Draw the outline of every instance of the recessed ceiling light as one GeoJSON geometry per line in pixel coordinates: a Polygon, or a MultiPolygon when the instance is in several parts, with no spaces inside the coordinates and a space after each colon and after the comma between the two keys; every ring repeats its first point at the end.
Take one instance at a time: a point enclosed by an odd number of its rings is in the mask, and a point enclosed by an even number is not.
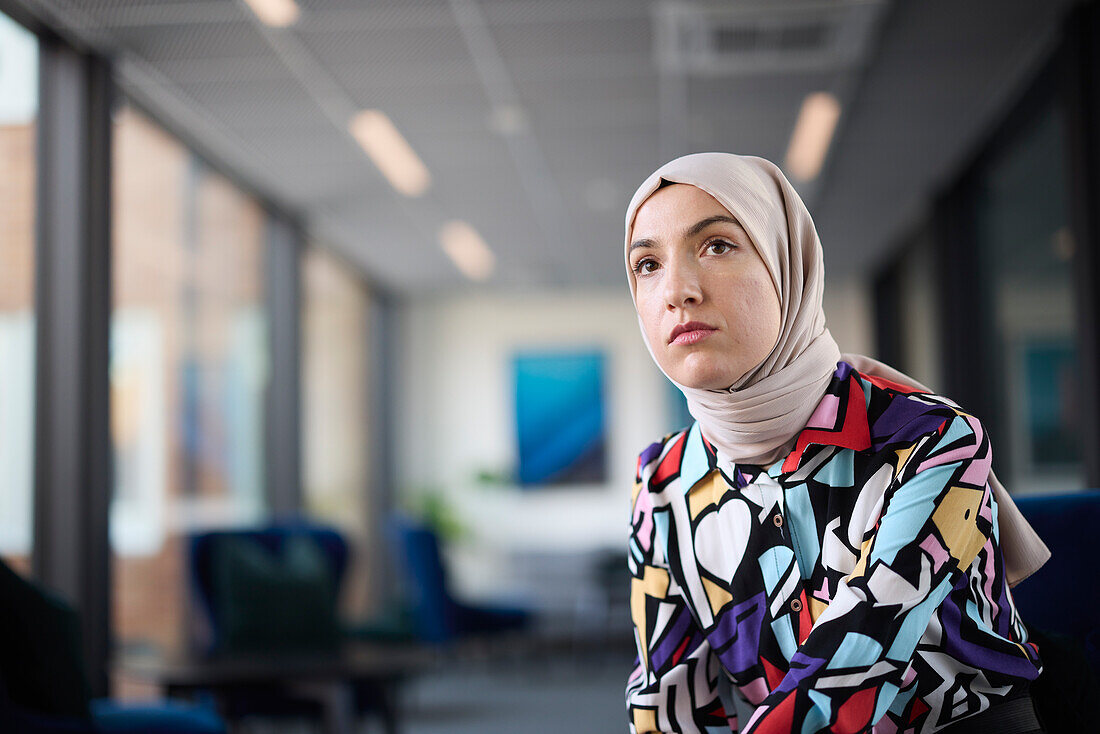
{"type": "Polygon", "coordinates": [[[526,132],[528,128],[528,120],[525,110],[518,104],[502,104],[494,107],[491,112],[489,119],[490,128],[501,135],[511,136],[526,132]]]}
{"type": "Polygon", "coordinates": [[[803,102],[786,155],[785,166],[791,177],[799,181],[808,181],[818,177],[833,137],[840,114],[840,104],[835,96],[827,92],[816,92],[807,96],[803,102]]]}
{"type": "Polygon", "coordinates": [[[462,220],[454,220],[447,223],[440,229],[439,240],[442,248],[459,270],[471,280],[484,281],[492,274],[495,264],[495,259],[492,252],[478,233],[472,226],[462,220]]]}
{"type": "Polygon", "coordinates": [[[431,184],[431,176],[425,165],[389,118],[380,110],[364,110],[353,117],[349,124],[351,134],[395,189],[409,197],[421,196],[431,184]]]}
{"type": "Polygon", "coordinates": [[[300,18],[300,7],[292,0],[243,0],[258,18],[266,25],[279,28],[284,28],[294,24],[300,18]]]}

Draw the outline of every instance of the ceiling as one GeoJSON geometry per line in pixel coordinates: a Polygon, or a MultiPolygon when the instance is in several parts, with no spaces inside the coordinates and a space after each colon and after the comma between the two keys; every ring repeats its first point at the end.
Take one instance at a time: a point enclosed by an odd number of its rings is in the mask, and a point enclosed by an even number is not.
{"type": "Polygon", "coordinates": [[[728,150],[782,161],[802,100],[813,91],[836,93],[844,109],[826,166],[817,180],[798,185],[819,226],[831,278],[865,274],[920,216],[934,190],[955,172],[1051,47],[1060,19],[1072,1],[736,0],[720,3],[625,0],[299,0],[301,19],[286,30],[264,26],[240,0],[7,0],[78,42],[114,56],[123,90],[241,181],[301,216],[310,236],[342,252],[382,286],[405,295],[471,287],[438,246],[437,232],[450,219],[464,219],[479,231],[497,258],[492,287],[516,288],[620,285],[622,212],[635,187],[665,159],[696,150],[728,150]],[[382,110],[392,119],[431,171],[428,193],[412,199],[394,191],[347,132],[350,116],[367,108],[382,110]],[[721,53],[699,51],[697,31],[722,24],[721,53]]]}

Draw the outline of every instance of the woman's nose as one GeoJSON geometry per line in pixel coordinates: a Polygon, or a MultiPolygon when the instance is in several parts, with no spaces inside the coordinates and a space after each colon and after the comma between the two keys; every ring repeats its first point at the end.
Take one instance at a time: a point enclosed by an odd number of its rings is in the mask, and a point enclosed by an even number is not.
{"type": "Polygon", "coordinates": [[[702,290],[698,270],[689,263],[670,263],[667,267],[665,281],[665,293],[667,307],[671,310],[698,303],[702,300],[702,290]]]}

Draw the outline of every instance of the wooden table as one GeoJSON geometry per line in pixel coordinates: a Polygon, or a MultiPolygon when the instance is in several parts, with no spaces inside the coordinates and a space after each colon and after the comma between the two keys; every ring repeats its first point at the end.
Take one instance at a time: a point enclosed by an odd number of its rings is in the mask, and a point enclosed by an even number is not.
{"type": "Polygon", "coordinates": [[[398,725],[397,690],[402,680],[435,664],[438,655],[433,649],[413,644],[382,644],[354,642],[329,653],[269,653],[208,657],[177,655],[126,654],[116,660],[115,667],[123,675],[156,684],[168,696],[191,697],[201,691],[210,691],[221,705],[234,691],[262,688],[317,703],[323,713],[326,734],[351,734],[355,729],[355,691],[368,686],[378,696],[384,728],[390,734],[396,734],[398,725]]]}

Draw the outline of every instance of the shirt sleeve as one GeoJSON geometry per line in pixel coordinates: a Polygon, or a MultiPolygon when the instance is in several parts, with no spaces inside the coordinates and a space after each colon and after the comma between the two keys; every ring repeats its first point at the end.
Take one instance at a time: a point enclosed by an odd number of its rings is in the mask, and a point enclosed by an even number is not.
{"type": "Polygon", "coordinates": [[[640,466],[635,485],[628,559],[631,578],[630,603],[637,657],[626,687],[626,700],[631,734],[737,732],[735,712],[728,719],[718,696],[717,683],[720,665],[709,644],[701,633],[666,562],[663,547],[664,541],[655,527],[652,498],[641,476],[646,467],[640,466]]]}
{"type": "Polygon", "coordinates": [[[991,458],[988,438],[976,418],[958,412],[946,418],[940,428],[897,452],[895,475],[884,494],[882,510],[865,531],[857,566],[839,585],[831,600],[799,647],[784,678],[754,712],[746,727],[745,734],[772,734],[794,732],[867,732],[883,717],[904,684],[903,678],[920,640],[940,605],[993,533],[993,497],[987,483],[991,458]]]}

